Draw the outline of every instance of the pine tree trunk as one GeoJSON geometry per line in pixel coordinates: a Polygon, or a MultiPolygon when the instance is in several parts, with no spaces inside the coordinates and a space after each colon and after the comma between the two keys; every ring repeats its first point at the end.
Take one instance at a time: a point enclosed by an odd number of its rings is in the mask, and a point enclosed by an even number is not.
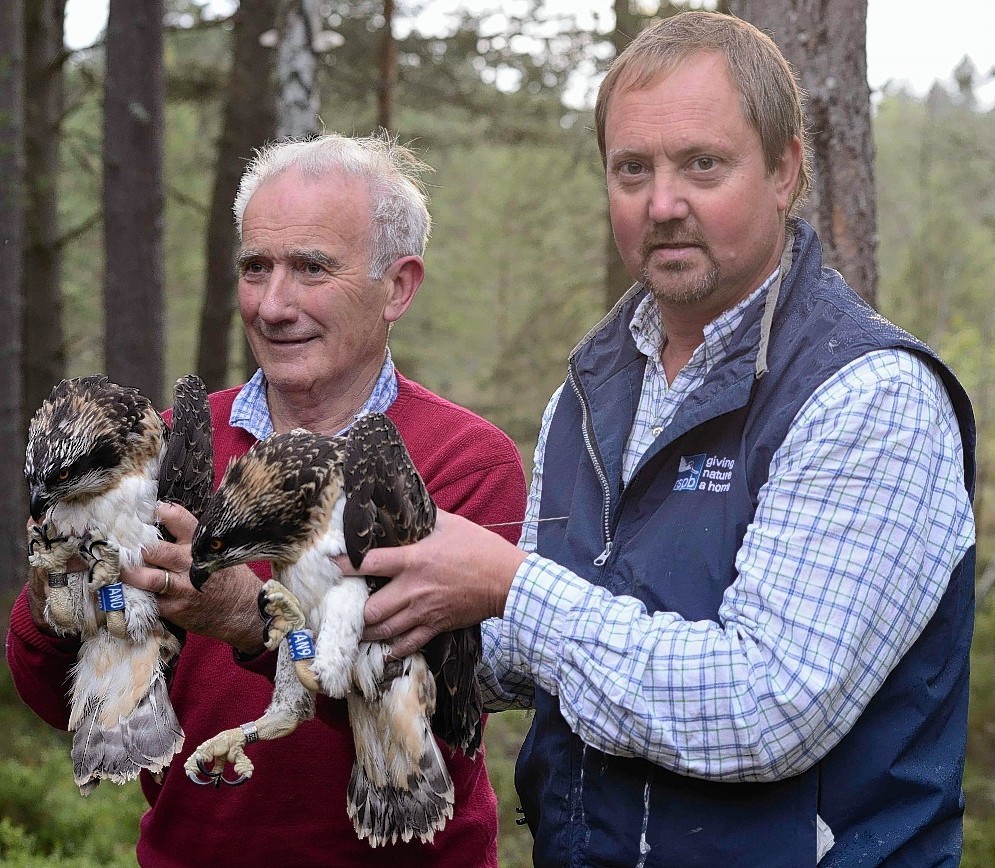
{"type": "Polygon", "coordinates": [[[24,358],[23,405],[25,424],[65,372],[65,354],[62,318],[60,227],[58,213],[58,181],[60,169],[61,122],[63,111],[63,80],[65,0],[25,0],[25,113],[24,148],[25,170],[25,219],[24,274],[31,276],[24,284],[23,333],[24,345],[29,349],[24,358]]]}
{"type": "Polygon", "coordinates": [[[227,90],[206,237],[206,279],[200,323],[196,370],[211,391],[227,387],[230,365],[230,341],[232,321],[236,306],[236,278],[233,265],[237,247],[237,238],[232,216],[232,206],[243,170],[254,149],[260,147],[273,136],[275,129],[275,101],[273,89],[274,52],[260,46],[259,37],[275,25],[278,0],[257,0],[251,3],[242,3],[234,14],[232,63],[227,90]]]}
{"type": "Polygon", "coordinates": [[[729,0],[730,10],[771,35],[796,71],[802,88],[807,92],[806,117],[812,150],[813,182],[810,198],[800,213],[816,227],[823,246],[825,264],[841,272],[849,284],[872,305],[876,304],[877,280],[876,251],[877,244],[870,97],[866,71],[866,0],[729,0]]]}
{"type": "Polygon", "coordinates": [[[157,406],[163,406],[164,354],[163,301],[163,113],[164,91],[163,50],[163,0],[110,0],[107,32],[104,119],[104,171],[103,188],[106,264],[105,307],[105,363],[109,377],[115,382],[139,388],[157,406]]]}
{"type": "Polygon", "coordinates": [[[0,302],[9,325],[0,337],[0,438],[4,445],[0,452],[0,591],[12,591],[23,583],[26,571],[25,525],[27,518],[27,499],[23,475],[25,435],[22,419],[22,374],[23,350],[20,331],[22,304],[22,247],[24,239],[23,163],[24,89],[24,21],[22,0],[4,0],[0,5],[0,302]]]}

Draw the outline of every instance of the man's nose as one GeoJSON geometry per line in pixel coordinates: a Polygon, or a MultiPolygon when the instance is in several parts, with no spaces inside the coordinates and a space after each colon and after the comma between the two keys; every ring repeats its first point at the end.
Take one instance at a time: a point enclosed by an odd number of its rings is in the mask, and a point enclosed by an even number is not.
{"type": "Polygon", "coordinates": [[[297,289],[292,270],[283,266],[278,265],[273,268],[266,285],[259,307],[259,315],[264,321],[272,323],[296,319],[298,311],[297,306],[297,289]]]}
{"type": "Polygon", "coordinates": [[[690,213],[690,206],[687,195],[686,185],[675,172],[657,172],[654,177],[649,205],[649,218],[656,223],[666,223],[670,221],[686,219],[690,213]]]}

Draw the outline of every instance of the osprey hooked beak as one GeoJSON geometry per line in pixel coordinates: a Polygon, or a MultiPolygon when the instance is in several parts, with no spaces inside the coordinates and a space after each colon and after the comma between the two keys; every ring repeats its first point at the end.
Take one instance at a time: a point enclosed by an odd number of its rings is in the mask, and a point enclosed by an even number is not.
{"type": "Polygon", "coordinates": [[[30,485],[30,505],[29,509],[31,517],[35,522],[41,523],[51,501],[50,497],[46,494],[43,487],[39,485],[30,485]]]}
{"type": "Polygon", "coordinates": [[[191,583],[196,590],[200,591],[203,585],[212,573],[206,568],[197,566],[192,564],[189,573],[191,583]]]}

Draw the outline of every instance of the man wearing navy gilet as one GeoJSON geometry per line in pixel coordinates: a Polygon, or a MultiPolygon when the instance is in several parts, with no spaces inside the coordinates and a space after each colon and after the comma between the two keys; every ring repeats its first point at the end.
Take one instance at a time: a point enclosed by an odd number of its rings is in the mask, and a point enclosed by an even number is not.
{"type": "Polygon", "coordinates": [[[367,604],[368,637],[390,639],[401,656],[438,631],[484,618],[489,707],[535,707],[534,721],[517,766],[516,783],[533,837],[536,866],[956,866],[959,862],[974,567],[974,425],[968,397],[950,372],[925,345],[875,314],[823,260],[814,230],[790,215],[809,183],[800,98],[790,70],[771,40],[744,21],[696,11],[666,19],[640,35],[618,59],[599,90],[596,117],[616,244],[637,283],[571,353],[567,377],[544,416],[525,531],[519,549],[455,516],[442,515],[437,532],[414,547],[370,552],[362,572],[397,576],[367,604]]]}

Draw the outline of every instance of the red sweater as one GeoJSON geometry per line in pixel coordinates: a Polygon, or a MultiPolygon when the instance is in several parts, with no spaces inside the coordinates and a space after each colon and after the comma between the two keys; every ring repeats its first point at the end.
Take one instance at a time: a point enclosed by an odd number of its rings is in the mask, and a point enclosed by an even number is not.
{"type": "MultiPolygon", "coordinates": [[[[140,782],[151,807],[142,818],[137,851],[140,864],[152,868],[189,868],[202,865],[271,868],[326,865],[401,866],[497,866],[496,799],[481,755],[475,762],[443,746],[456,791],[455,815],[430,846],[414,842],[373,849],[357,837],[345,811],[346,792],[355,753],[342,703],[319,702],[319,715],[282,740],[259,742],[248,749],[256,769],[250,781],[237,787],[196,786],[185,777],[182,763],[197,746],[220,731],[260,717],[271,697],[275,655],[269,652],[242,666],[235,663],[229,645],[189,633],[171,684],[171,698],[185,732],[185,745],[168,770],[160,787],[143,771],[140,782]]],[[[398,375],[399,396],[387,414],[399,428],[415,464],[438,506],[481,524],[521,521],[527,492],[521,459],[513,442],[493,425],[398,375]]],[[[23,591],[12,610],[7,655],[17,689],[26,703],[49,724],[65,730],[68,717],[64,688],[79,645],[73,640],[57,640],[37,631],[23,591]]],[[[217,484],[230,459],[245,452],[256,441],[250,434],[227,424],[237,388],[211,395],[217,484]]],[[[517,540],[520,524],[496,529],[511,541],[517,540]]],[[[256,571],[266,577],[268,565],[256,571]]]]}

